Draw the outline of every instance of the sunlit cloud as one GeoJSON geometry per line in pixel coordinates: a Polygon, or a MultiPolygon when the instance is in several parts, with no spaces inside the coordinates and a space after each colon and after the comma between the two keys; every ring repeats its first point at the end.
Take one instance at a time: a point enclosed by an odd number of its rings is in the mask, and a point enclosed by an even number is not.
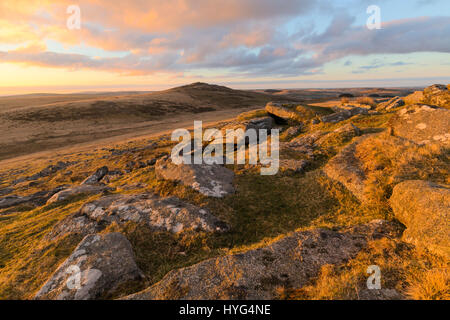
{"type": "MultiPolygon", "coordinates": [[[[366,17],[364,9],[359,15],[332,1],[294,0],[277,1],[267,0],[231,0],[223,2],[207,0],[167,0],[114,2],[102,0],[81,0],[76,2],[81,9],[81,30],[71,30],[66,27],[67,6],[74,3],[68,0],[44,1],[3,0],[0,4],[0,62],[67,70],[85,70],[107,72],[131,76],[170,74],[174,79],[194,74],[198,77],[208,77],[204,70],[216,71],[216,78],[233,77],[247,78],[270,77],[296,77],[326,74],[326,65],[344,58],[345,66],[351,66],[353,56],[408,54],[422,52],[450,53],[450,17],[444,15],[436,8],[436,15],[423,17],[409,16],[383,21],[381,30],[368,30],[360,16],[366,17]],[[311,17],[319,17],[310,23],[311,17]]],[[[347,74],[364,73],[393,66],[394,60],[379,66],[349,70],[347,74]]],[[[368,1],[346,0],[349,8],[357,6],[363,9],[368,1]]],[[[445,3],[437,0],[436,7],[445,3]]],[[[416,5],[430,7],[426,4],[416,3],[416,5]]]]}

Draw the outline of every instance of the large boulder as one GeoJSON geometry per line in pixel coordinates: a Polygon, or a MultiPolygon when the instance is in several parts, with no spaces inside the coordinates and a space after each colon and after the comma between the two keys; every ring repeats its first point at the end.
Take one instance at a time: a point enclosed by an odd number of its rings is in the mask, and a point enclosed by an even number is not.
{"type": "Polygon", "coordinates": [[[210,232],[223,232],[228,230],[228,226],[211,214],[209,210],[198,207],[185,202],[175,197],[162,198],[156,195],[150,194],[139,194],[135,195],[115,195],[107,196],[86,204],[77,212],[69,216],[56,225],[47,237],[53,239],[71,233],[75,233],[85,235],[98,232],[104,229],[113,223],[120,225],[128,222],[143,223],[155,230],[177,233],[188,230],[210,232]]]}
{"type": "Polygon", "coordinates": [[[119,233],[89,235],[85,237],[70,256],[61,264],[50,278],[35,295],[35,299],[50,300],[87,300],[98,299],[105,295],[114,292],[115,289],[129,281],[136,280],[143,276],[136,263],[132,247],[126,237],[119,233]]]}
{"type": "Polygon", "coordinates": [[[235,191],[232,183],[234,178],[234,172],[222,166],[214,164],[184,164],[184,163],[177,165],[173,163],[170,157],[166,156],[157,161],[155,165],[155,170],[156,174],[159,179],[171,180],[179,182],[186,186],[190,187],[207,196],[220,198],[233,193],[235,191]]]}
{"type": "Polygon", "coordinates": [[[125,297],[130,300],[179,299],[273,299],[277,297],[277,289],[284,287],[301,288],[317,275],[321,267],[326,264],[335,264],[340,265],[355,256],[366,244],[369,239],[379,238],[396,233],[395,228],[385,221],[377,220],[365,225],[362,225],[340,232],[323,229],[296,232],[265,247],[244,252],[210,259],[189,267],[169,272],[161,281],[141,292],[125,297]]]}
{"type": "Polygon", "coordinates": [[[450,134],[449,130],[450,126],[450,110],[426,105],[412,105],[398,111],[396,115],[390,120],[390,125],[392,129],[393,135],[408,139],[409,140],[419,144],[423,144],[436,143],[442,145],[450,145],[450,134]]]}
{"type": "Polygon", "coordinates": [[[450,256],[450,186],[441,185],[421,180],[410,180],[398,184],[394,187],[392,195],[390,199],[390,203],[396,218],[407,227],[403,235],[405,240],[428,248],[449,258],[450,256]]]}
{"type": "Polygon", "coordinates": [[[69,198],[77,195],[86,194],[92,195],[93,194],[99,194],[106,191],[112,190],[111,188],[101,185],[94,185],[84,184],[77,186],[71,187],[60,191],[55,194],[49,199],[48,198],[47,204],[50,204],[58,202],[63,201],[69,198]]]}

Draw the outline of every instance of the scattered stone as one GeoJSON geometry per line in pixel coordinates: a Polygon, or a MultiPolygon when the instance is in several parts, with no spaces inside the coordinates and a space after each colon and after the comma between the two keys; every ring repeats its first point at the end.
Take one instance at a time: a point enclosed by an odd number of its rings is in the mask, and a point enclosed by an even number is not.
{"type": "Polygon", "coordinates": [[[450,126],[450,110],[426,105],[412,105],[398,111],[396,115],[390,120],[390,124],[393,135],[404,138],[419,144],[425,144],[436,143],[440,145],[450,145],[450,134],[449,130],[450,126]]]}
{"type": "Polygon", "coordinates": [[[368,240],[376,239],[398,235],[397,227],[386,221],[377,220],[368,224],[359,226],[340,232],[323,229],[296,232],[265,247],[244,252],[210,259],[189,267],[171,271],[159,282],[143,291],[123,298],[129,300],[143,300],[166,299],[171,300],[208,299],[234,299],[261,300],[278,298],[277,289],[284,287],[300,288],[308,284],[310,280],[317,275],[321,267],[326,264],[340,265],[357,255],[360,250],[366,246],[368,240]]]}
{"type": "Polygon", "coordinates": [[[286,159],[280,159],[279,162],[279,167],[281,171],[288,171],[290,170],[295,172],[296,173],[302,173],[309,163],[310,162],[306,160],[286,159]]]}
{"type": "Polygon", "coordinates": [[[109,233],[104,234],[89,235],[84,238],[70,256],[62,263],[51,277],[35,295],[35,299],[40,300],[89,300],[98,299],[112,292],[129,281],[138,280],[144,276],[136,264],[132,247],[126,237],[119,233],[109,233]]]}
{"type": "Polygon", "coordinates": [[[263,129],[270,130],[273,128],[274,122],[273,118],[269,117],[258,117],[260,118],[255,118],[250,120],[245,123],[246,127],[245,130],[252,129],[258,130],[263,129]]]}
{"type": "Polygon", "coordinates": [[[377,106],[376,110],[379,111],[388,111],[405,105],[405,101],[401,98],[397,96],[391,99],[386,102],[381,103],[377,106]]]}
{"type": "Polygon", "coordinates": [[[83,184],[85,185],[81,185],[68,188],[60,191],[53,195],[47,202],[47,204],[63,201],[71,197],[81,194],[99,194],[106,191],[110,191],[114,189],[112,189],[102,185],[91,185],[83,184]]]}
{"type": "Polygon", "coordinates": [[[119,178],[117,177],[123,176],[123,172],[119,170],[110,170],[112,171],[108,171],[108,173],[104,176],[100,182],[100,183],[104,183],[106,184],[110,183],[112,179],[119,178]]]}
{"type": "Polygon", "coordinates": [[[162,198],[156,195],[148,194],[138,194],[136,195],[115,195],[107,196],[86,204],[76,213],[67,217],[54,227],[47,237],[52,240],[61,236],[71,233],[86,235],[92,233],[100,232],[108,226],[113,223],[120,225],[128,222],[143,223],[156,230],[177,233],[188,230],[210,232],[225,232],[230,228],[224,223],[211,214],[209,210],[198,207],[182,201],[180,199],[173,197],[162,198]]]}
{"type": "Polygon", "coordinates": [[[351,114],[353,113],[348,110],[345,110],[338,112],[323,116],[320,119],[322,122],[327,123],[331,122],[332,123],[340,122],[345,120],[348,119],[354,115],[351,114]]]}
{"type": "Polygon", "coordinates": [[[287,138],[294,137],[301,133],[302,129],[303,129],[303,125],[298,125],[296,126],[292,126],[290,127],[283,133],[287,138]]]}
{"type": "Polygon", "coordinates": [[[109,172],[108,167],[104,166],[95,171],[95,173],[94,173],[85,179],[81,184],[82,185],[89,185],[98,184],[103,177],[109,172]]]}
{"type": "Polygon", "coordinates": [[[365,288],[362,290],[358,291],[358,296],[360,300],[405,300],[405,297],[396,290],[394,289],[383,288],[379,289],[369,289],[365,288]]]}
{"type": "Polygon", "coordinates": [[[0,199],[0,209],[8,208],[11,207],[27,203],[30,203],[37,206],[44,205],[47,201],[49,199],[55,194],[67,187],[68,186],[61,186],[49,191],[42,191],[26,196],[11,195],[0,199]]]}
{"type": "Polygon", "coordinates": [[[407,227],[403,235],[404,240],[427,248],[439,254],[444,255],[448,258],[450,257],[450,186],[441,185],[426,181],[418,180],[412,180],[399,183],[394,188],[390,201],[395,217],[407,227]]]}
{"type": "Polygon", "coordinates": [[[348,123],[340,127],[333,131],[335,133],[347,135],[352,137],[361,135],[361,130],[352,123],[348,123]]]}
{"type": "Polygon", "coordinates": [[[18,178],[12,182],[13,185],[24,182],[25,181],[30,181],[37,180],[41,178],[49,176],[58,172],[59,171],[64,169],[71,165],[75,164],[77,162],[66,162],[58,161],[56,165],[50,165],[45,168],[39,172],[31,176],[18,178]]]}
{"type": "Polygon", "coordinates": [[[190,187],[207,196],[214,197],[223,197],[234,192],[234,188],[232,183],[234,178],[234,172],[222,166],[214,164],[210,165],[206,164],[185,164],[175,165],[172,161],[170,157],[166,156],[157,161],[155,168],[156,176],[160,179],[173,180],[181,183],[186,186],[190,187]]]}
{"type": "Polygon", "coordinates": [[[12,193],[14,190],[10,188],[2,188],[4,189],[0,189],[0,196],[2,196],[12,193]]]}

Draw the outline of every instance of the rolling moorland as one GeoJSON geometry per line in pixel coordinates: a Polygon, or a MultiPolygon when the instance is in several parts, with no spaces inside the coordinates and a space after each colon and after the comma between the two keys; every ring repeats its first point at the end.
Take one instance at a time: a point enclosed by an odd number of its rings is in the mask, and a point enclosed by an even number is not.
{"type": "Polygon", "coordinates": [[[0,98],[0,271],[0,299],[449,299],[450,214],[450,88],[446,85],[435,85],[425,88],[239,91],[219,86],[196,83],[161,92],[114,95],[62,95],[7,97],[0,98]],[[260,165],[174,165],[167,157],[175,143],[170,140],[170,130],[192,126],[193,120],[204,120],[207,125],[217,128],[280,128],[280,172],[272,176],[260,176],[260,165]],[[377,265],[381,272],[381,289],[367,289],[367,267],[377,265]],[[80,285],[71,286],[75,269],[81,272],[80,285]]]}

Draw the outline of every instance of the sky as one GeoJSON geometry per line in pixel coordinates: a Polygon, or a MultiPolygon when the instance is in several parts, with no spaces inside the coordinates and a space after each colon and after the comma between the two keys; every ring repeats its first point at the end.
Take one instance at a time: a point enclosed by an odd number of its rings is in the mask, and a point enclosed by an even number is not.
{"type": "Polygon", "coordinates": [[[282,0],[129,0],[125,1],[97,0],[0,0],[0,95],[46,92],[115,91],[126,90],[159,90],[199,81],[246,89],[285,88],[387,87],[392,86],[424,86],[436,83],[450,83],[450,0],[282,0]],[[367,12],[368,6],[377,6],[380,11],[380,28],[368,28],[367,22],[374,12],[367,12]],[[79,20],[76,11],[71,11],[73,4],[79,9],[79,20]]]}

